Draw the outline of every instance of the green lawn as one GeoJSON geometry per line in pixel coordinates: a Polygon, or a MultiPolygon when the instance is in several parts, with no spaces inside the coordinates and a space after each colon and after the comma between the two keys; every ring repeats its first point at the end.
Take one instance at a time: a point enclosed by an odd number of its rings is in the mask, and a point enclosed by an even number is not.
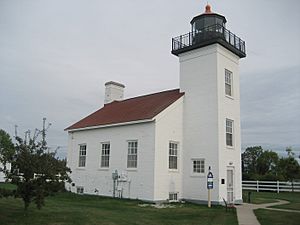
{"type": "MultiPolygon", "coordinates": [[[[296,210],[300,210],[300,192],[282,192],[278,193],[272,192],[252,192],[251,195],[251,203],[258,204],[274,202],[276,202],[276,199],[280,199],[289,201],[290,203],[288,204],[276,206],[274,206],[274,208],[291,209],[296,210]]],[[[246,190],[243,194],[243,196],[246,196],[247,192],[246,190]]]]}
{"type": "Polygon", "coordinates": [[[12,184],[8,183],[4,183],[0,182],[0,188],[11,190],[17,189],[16,188],[16,186],[12,184]]]}
{"type": "MultiPolygon", "coordinates": [[[[273,207],[284,209],[300,210],[300,193],[284,192],[279,193],[269,192],[251,192],[251,203],[258,204],[268,203],[272,202],[276,202],[276,199],[280,199],[289,201],[289,204],[275,206],[273,207]]],[[[300,213],[291,212],[273,211],[265,209],[258,209],[254,211],[257,218],[262,225],[298,225],[300,220],[300,213]]],[[[247,191],[243,191],[243,198],[247,197],[247,191]]]]}
{"type": "Polygon", "coordinates": [[[171,208],[157,209],[149,206],[145,207],[139,207],[140,201],[115,199],[102,197],[71,194],[73,193],[61,193],[47,198],[45,207],[39,210],[32,204],[29,208],[27,215],[24,215],[23,204],[20,199],[10,198],[0,198],[0,224],[11,225],[20,225],[24,224],[33,225],[65,225],[69,224],[80,225],[113,225],[117,224],[123,225],[127,224],[134,225],[199,225],[237,225],[236,212],[225,212],[224,207],[216,206],[209,209],[205,206],[201,206],[193,204],[175,204],[176,208],[171,208]]]}
{"type": "MultiPolygon", "coordinates": [[[[250,203],[255,204],[262,204],[267,203],[276,202],[276,198],[266,198],[269,197],[264,194],[265,193],[267,192],[257,192],[251,191],[250,199],[250,203]]],[[[248,200],[248,192],[250,191],[243,191],[243,201],[249,203],[248,200]]]]}
{"type": "Polygon", "coordinates": [[[254,211],[257,218],[261,224],[262,225],[299,225],[300,223],[300,213],[288,212],[273,211],[265,209],[258,209],[254,211]]]}

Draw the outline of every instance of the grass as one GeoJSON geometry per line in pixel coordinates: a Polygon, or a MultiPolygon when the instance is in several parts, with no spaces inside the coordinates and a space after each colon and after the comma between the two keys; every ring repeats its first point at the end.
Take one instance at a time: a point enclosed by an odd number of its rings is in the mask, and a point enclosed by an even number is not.
{"type": "MultiPolygon", "coordinates": [[[[276,199],[280,199],[289,201],[290,203],[288,204],[273,206],[275,208],[290,209],[295,210],[300,210],[300,193],[298,192],[282,192],[278,193],[274,192],[252,192],[251,195],[251,203],[258,204],[268,203],[272,202],[276,202],[276,199]]],[[[246,196],[248,191],[246,191],[243,193],[243,197],[246,196]]]]}
{"type": "MultiPolygon", "coordinates": [[[[251,192],[251,203],[258,204],[276,202],[276,199],[280,199],[289,201],[291,203],[282,205],[274,206],[272,208],[290,209],[295,210],[300,210],[300,192],[283,192],[279,193],[271,192],[251,192]]],[[[300,213],[293,212],[273,211],[265,209],[258,209],[253,211],[261,224],[262,225],[298,225],[300,220],[300,213]]],[[[244,191],[243,194],[244,200],[247,197],[248,191],[244,191]]]]}
{"type": "Polygon", "coordinates": [[[300,213],[289,212],[273,211],[265,209],[258,209],[254,211],[257,218],[261,224],[262,225],[299,225],[300,217],[300,213]]]}
{"type": "MultiPolygon", "coordinates": [[[[40,210],[36,209],[35,205],[31,204],[27,214],[24,214],[23,203],[20,199],[10,198],[4,198],[0,199],[0,224],[11,225],[41,225],[66,225],[70,224],[79,225],[123,225],[127,224],[138,225],[210,225],[238,225],[237,221],[236,212],[225,212],[224,207],[218,206],[214,206],[209,209],[207,207],[188,203],[184,204],[175,204],[176,208],[170,208],[158,209],[151,207],[141,207],[138,205],[142,202],[135,200],[122,200],[103,197],[83,195],[78,195],[70,193],[60,193],[46,199],[46,206],[40,210]]],[[[12,188],[9,184],[7,187],[12,188]]]]}
{"type": "MultiPolygon", "coordinates": [[[[266,192],[253,192],[251,191],[250,199],[250,203],[255,204],[260,204],[276,202],[276,198],[268,198],[263,194],[266,192]]],[[[248,195],[249,191],[243,191],[243,200],[244,202],[248,202],[248,195]]]]}
{"type": "Polygon", "coordinates": [[[8,183],[4,183],[0,182],[0,188],[11,190],[17,189],[16,188],[16,186],[12,184],[8,183]]]}

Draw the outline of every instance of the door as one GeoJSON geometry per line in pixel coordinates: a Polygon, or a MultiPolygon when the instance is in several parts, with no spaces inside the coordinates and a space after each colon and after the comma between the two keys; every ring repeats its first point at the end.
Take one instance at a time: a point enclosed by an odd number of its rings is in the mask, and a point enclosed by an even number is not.
{"type": "Polygon", "coordinates": [[[229,203],[233,203],[234,201],[234,184],[233,173],[233,169],[227,169],[227,202],[229,203]]]}

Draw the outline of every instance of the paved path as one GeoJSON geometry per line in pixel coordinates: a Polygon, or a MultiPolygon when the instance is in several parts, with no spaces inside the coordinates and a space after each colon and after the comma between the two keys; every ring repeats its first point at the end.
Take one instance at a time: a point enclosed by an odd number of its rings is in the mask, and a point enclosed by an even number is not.
{"type": "Polygon", "coordinates": [[[264,209],[276,211],[293,212],[300,213],[300,210],[285,209],[275,208],[266,208],[264,209]]]}
{"type": "Polygon", "coordinates": [[[266,208],[272,206],[286,204],[290,202],[283,200],[276,200],[279,201],[274,203],[258,204],[251,204],[245,203],[241,205],[236,206],[237,212],[238,221],[239,225],[260,225],[253,211],[254,210],[260,208],[268,209],[269,210],[273,210],[284,211],[293,212],[295,211],[300,212],[300,211],[294,210],[280,209],[266,208]]]}

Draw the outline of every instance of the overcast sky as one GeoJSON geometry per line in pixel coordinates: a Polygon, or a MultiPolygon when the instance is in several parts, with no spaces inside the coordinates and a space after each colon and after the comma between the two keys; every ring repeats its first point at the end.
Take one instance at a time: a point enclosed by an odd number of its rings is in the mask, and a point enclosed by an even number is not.
{"type": "MultiPolygon", "coordinates": [[[[60,145],[59,156],[66,156],[67,134],[63,129],[103,106],[104,83],[111,80],[120,82],[126,85],[125,98],[179,87],[179,59],[171,54],[171,38],[190,31],[190,19],[203,12],[207,1],[193,0],[153,0],[149,1],[127,0],[117,1],[91,0],[87,1],[63,0],[0,0],[0,128],[14,135],[14,124],[18,125],[19,134],[23,134],[26,129],[41,128],[43,116],[52,124],[48,133],[48,143],[53,149],[60,145]]],[[[286,146],[291,146],[298,151],[300,144],[300,0],[250,0],[246,1],[236,0],[217,1],[211,0],[212,10],[225,16],[227,20],[227,28],[246,41],[247,57],[240,60],[242,146],[262,145],[266,148],[277,150],[284,150],[286,146]]]]}

